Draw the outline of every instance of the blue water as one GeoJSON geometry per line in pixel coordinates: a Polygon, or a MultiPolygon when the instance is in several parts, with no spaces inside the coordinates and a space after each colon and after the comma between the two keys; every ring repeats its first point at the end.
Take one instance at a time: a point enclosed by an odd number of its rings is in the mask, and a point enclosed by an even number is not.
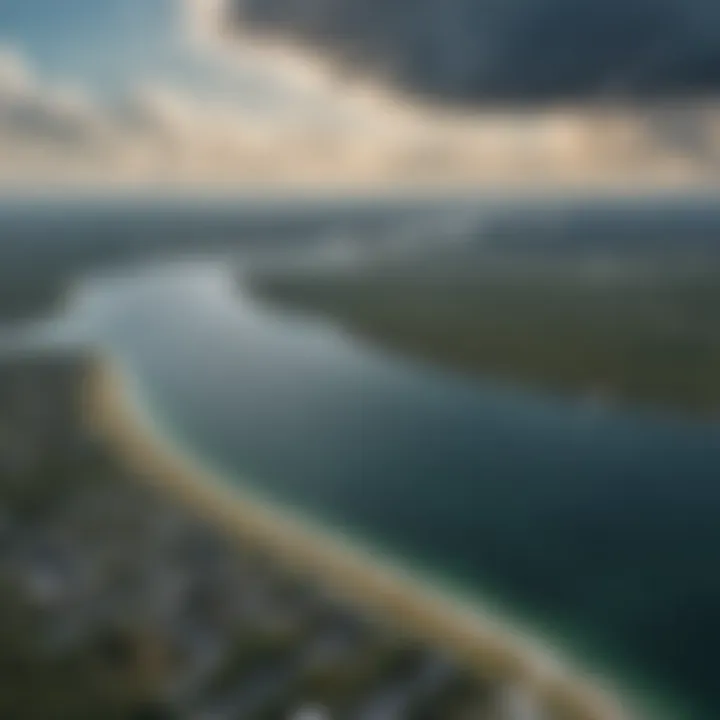
{"type": "Polygon", "coordinates": [[[715,657],[720,640],[720,425],[584,404],[456,378],[366,346],[326,322],[262,307],[242,293],[222,264],[188,262],[87,282],[79,289],[67,313],[43,329],[55,341],[73,339],[103,344],[114,352],[139,381],[155,413],[188,448],[266,494],[378,544],[452,582],[494,597],[589,663],[597,663],[633,687],[688,707],[689,717],[720,718],[719,663],[715,657]]]}

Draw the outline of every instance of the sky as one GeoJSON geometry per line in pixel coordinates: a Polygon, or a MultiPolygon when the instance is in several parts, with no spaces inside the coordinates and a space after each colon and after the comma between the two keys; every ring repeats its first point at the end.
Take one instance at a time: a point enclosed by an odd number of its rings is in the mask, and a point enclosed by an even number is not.
{"type": "Polygon", "coordinates": [[[228,188],[254,186],[320,187],[431,184],[541,185],[546,184],[677,184],[714,182],[720,147],[720,117],[713,101],[646,107],[557,105],[533,110],[452,108],[411,98],[373,78],[340,75],[320,51],[228,26],[224,0],[0,0],[0,188],[140,186],[228,188]]]}

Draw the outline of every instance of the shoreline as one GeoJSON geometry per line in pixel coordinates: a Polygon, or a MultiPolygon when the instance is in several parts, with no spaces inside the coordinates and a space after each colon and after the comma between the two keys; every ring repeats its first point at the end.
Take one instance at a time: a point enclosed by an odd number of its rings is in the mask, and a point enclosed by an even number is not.
{"type": "Polygon", "coordinates": [[[91,363],[85,400],[89,419],[124,459],[144,479],[162,492],[169,492],[184,505],[210,521],[229,537],[244,541],[266,552],[280,565],[317,582],[330,591],[407,632],[453,654],[483,676],[516,684],[532,692],[551,716],[569,720],[627,720],[635,716],[608,692],[568,668],[569,663],[557,661],[540,643],[527,638],[479,607],[471,607],[430,587],[390,564],[368,556],[339,538],[331,537],[296,517],[226,483],[220,475],[209,471],[161,432],[141,410],[120,368],[112,359],[101,356],[91,363]]]}

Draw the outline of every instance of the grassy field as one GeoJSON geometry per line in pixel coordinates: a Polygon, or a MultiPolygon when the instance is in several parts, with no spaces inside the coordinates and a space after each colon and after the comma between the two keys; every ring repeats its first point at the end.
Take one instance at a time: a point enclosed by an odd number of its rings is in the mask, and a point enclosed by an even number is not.
{"type": "Polygon", "coordinates": [[[563,393],[577,394],[612,402],[627,402],[703,414],[717,413],[720,404],[720,273],[687,274],[659,273],[644,278],[600,279],[566,270],[561,273],[460,273],[454,274],[367,272],[351,274],[279,275],[254,279],[254,289],[261,297],[282,305],[326,316],[389,349],[465,373],[563,393]]]}

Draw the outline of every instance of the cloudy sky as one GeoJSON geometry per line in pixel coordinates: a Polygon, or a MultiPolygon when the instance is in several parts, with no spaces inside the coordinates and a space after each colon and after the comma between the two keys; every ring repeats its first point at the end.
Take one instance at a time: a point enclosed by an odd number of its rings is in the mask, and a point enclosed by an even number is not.
{"type": "Polygon", "coordinates": [[[411,99],[369,80],[333,73],[317,54],[227,28],[222,0],[0,0],[0,187],[139,185],[237,187],[271,184],[315,186],[418,182],[535,184],[540,183],[714,182],[720,139],[719,116],[713,101],[647,107],[553,105],[542,109],[448,109],[411,99]]]}

